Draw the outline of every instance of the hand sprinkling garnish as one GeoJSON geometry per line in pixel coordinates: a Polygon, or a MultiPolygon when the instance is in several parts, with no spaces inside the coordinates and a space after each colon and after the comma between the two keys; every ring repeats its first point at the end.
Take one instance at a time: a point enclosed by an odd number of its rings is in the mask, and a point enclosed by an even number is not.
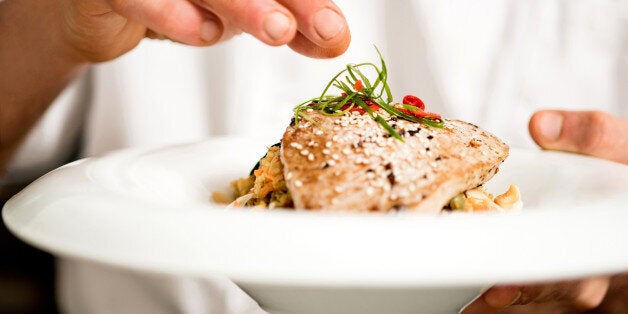
{"type": "Polygon", "coordinates": [[[413,122],[419,122],[437,128],[443,128],[443,119],[439,114],[426,112],[424,103],[417,96],[409,95],[404,97],[402,103],[393,103],[393,97],[387,81],[388,76],[385,62],[378,48],[375,47],[381,63],[381,68],[370,62],[355,64],[347,64],[345,69],[336,74],[327,85],[320,96],[306,101],[295,107],[295,123],[299,124],[300,117],[315,124],[314,120],[304,112],[309,109],[317,110],[328,116],[341,116],[351,112],[366,113],[388,131],[396,139],[403,141],[402,137],[397,132],[383,117],[375,112],[381,108],[391,116],[401,118],[413,122]],[[326,94],[332,86],[342,91],[339,96],[326,94]],[[364,71],[376,72],[375,81],[371,83],[364,71]],[[344,73],[344,81],[340,78],[344,73]]]}

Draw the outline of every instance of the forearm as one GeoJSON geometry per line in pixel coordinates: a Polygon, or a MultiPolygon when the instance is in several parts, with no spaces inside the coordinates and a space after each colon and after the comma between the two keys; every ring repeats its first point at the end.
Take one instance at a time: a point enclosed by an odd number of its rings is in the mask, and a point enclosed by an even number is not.
{"type": "Polygon", "coordinates": [[[71,80],[77,76],[88,65],[77,58],[73,58],[59,37],[61,28],[57,1],[19,0],[7,0],[0,3],[0,176],[4,173],[7,164],[22,140],[50,104],[71,80]]]}

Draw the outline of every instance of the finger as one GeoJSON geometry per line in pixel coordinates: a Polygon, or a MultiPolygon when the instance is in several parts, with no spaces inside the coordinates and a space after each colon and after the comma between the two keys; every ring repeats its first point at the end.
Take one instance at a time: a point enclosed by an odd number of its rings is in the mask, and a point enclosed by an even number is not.
{"type": "Polygon", "coordinates": [[[518,300],[521,295],[520,287],[516,286],[503,286],[499,287],[492,287],[471,303],[465,307],[461,314],[489,313],[498,313],[498,310],[508,307],[518,300]]]}
{"type": "Polygon", "coordinates": [[[302,0],[278,0],[293,13],[297,20],[298,24],[298,33],[294,40],[289,45],[293,50],[306,55],[314,57],[335,57],[345,52],[349,45],[351,38],[349,27],[342,12],[332,1],[328,0],[300,1],[302,0]]]}
{"type": "Polygon", "coordinates": [[[499,313],[499,309],[495,308],[490,305],[486,303],[485,299],[483,297],[479,297],[471,303],[464,308],[460,313],[461,314],[490,314],[499,313]]]}
{"type": "Polygon", "coordinates": [[[250,34],[263,42],[273,46],[282,45],[290,42],[295,35],[297,27],[297,23],[295,18],[289,10],[280,4],[273,0],[191,0],[196,4],[212,12],[218,16],[227,30],[240,30],[250,34]]]}
{"type": "Polygon", "coordinates": [[[628,272],[623,272],[625,273],[617,274],[611,277],[611,282],[608,289],[607,293],[602,303],[595,309],[595,313],[625,313],[628,308],[628,272]]]}
{"type": "Polygon", "coordinates": [[[214,13],[220,18],[226,29],[239,29],[252,35],[264,43],[275,46],[287,44],[295,51],[310,57],[328,58],[340,55],[348,48],[351,36],[345,19],[340,10],[329,0],[306,1],[292,0],[283,0],[279,2],[272,0],[192,0],[198,5],[214,13]]]}
{"type": "Polygon", "coordinates": [[[515,305],[500,309],[496,309],[491,307],[482,300],[478,300],[467,307],[460,314],[532,314],[530,313],[540,314],[574,313],[574,309],[566,308],[561,304],[551,303],[532,303],[525,305],[515,305]]]}
{"type": "Polygon", "coordinates": [[[190,45],[201,46],[205,46],[218,42],[223,34],[223,27],[221,21],[213,14],[204,10],[185,0],[137,0],[133,1],[125,0],[109,0],[110,4],[115,12],[132,21],[142,24],[156,33],[178,42],[190,45]]]}
{"type": "Polygon", "coordinates": [[[481,298],[487,305],[493,308],[504,308],[509,306],[519,301],[522,295],[520,287],[516,286],[497,286],[491,288],[485,292],[481,298]]]}
{"type": "Polygon", "coordinates": [[[287,45],[296,52],[309,57],[316,58],[330,58],[338,56],[345,52],[350,42],[350,36],[344,39],[347,41],[336,47],[329,48],[325,48],[318,46],[314,44],[307,38],[299,32],[298,32],[292,41],[287,45]]]}
{"type": "Polygon", "coordinates": [[[628,119],[620,118],[598,111],[573,111],[545,110],[534,113],[529,123],[529,131],[534,141],[541,147],[546,149],[566,151],[584,154],[628,164],[628,119]]]}
{"type": "MultiPolygon", "coordinates": [[[[561,303],[572,309],[581,310],[586,310],[595,308],[601,303],[608,289],[610,281],[609,277],[593,277],[582,280],[525,286],[520,289],[521,294],[511,305],[523,305],[533,303],[544,303],[548,302],[561,303]]],[[[484,297],[489,299],[489,296],[484,297]]]]}

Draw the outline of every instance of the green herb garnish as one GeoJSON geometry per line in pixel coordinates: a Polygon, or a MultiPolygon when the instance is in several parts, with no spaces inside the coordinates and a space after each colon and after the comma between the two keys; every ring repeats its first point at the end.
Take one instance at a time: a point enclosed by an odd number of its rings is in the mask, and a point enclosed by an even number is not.
{"type": "Polygon", "coordinates": [[[386,64],[379,49],[375,46],[380,62],[380,66],[370,62],[355,64],[347,64],[345,68],[334,76],[326,86],[320,96],[305,101],[294,108],[294,120],[296,125],[303,119],[317,124],[305,111],[309,109],[316,110],[327,116],[341,116],[355,110],[367,114],[376,121],[394,137],[402,141],[402,137],[390,126],[386,120],[375,112],[380,108],[387,112],[390,116],[404,119],[413,122],[420,122],[433,127],[443,128],[443,120],[439,115],[425,112],[420,108],[411,104],[393,104],[393,99],[390,87],[387,82],[388,76],[386,64]],[[339,96],[327,94],[333,86],[343,92],[339,96]],[[371,81],[366,73],[375,71],[375,80],[371,81]]]}
{"type": "MultiPolygon", "coordinates": [[[[261,160],[265,158],[268,154],[268,152],[266,152],[258,161],[255,165],[251,170],[249,174],[249,175],[253,175],[255,170],[259,169],[261,162],[261,160]]],[[[281,145],[281,141],[270,146],[269,149],[272,147],[280,147],[281,145]]]]}

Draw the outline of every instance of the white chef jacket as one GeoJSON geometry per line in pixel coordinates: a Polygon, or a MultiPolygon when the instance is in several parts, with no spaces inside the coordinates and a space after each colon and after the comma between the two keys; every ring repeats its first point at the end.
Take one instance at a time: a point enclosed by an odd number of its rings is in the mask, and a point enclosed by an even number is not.
{"type": "MultiPolygon", "coordinates": [[[[332,76],[348,62],[378,61],[373,45],[378,45],[388,63],[390,84],[397,101],[407,94],[417,95],[425,101],[428,110],[473,122],[496,134],[512,146],[533,147],[526,128],[533,111],[543,108],[596,109],[626,116],[628,111],[628,2],[608,0],[448,1],[380,1],[336,0],[345,13],[352,31],[352,45],[344,56],[331,60],[311,60],[298,55],[286,48],[267,47],[246,34],[212,48],[191,48],[165,41],[145,40],[133,51],[114,61],[94,66],[60,95],[30,135],[10,165],[0,184],[26,182],[78,156],[92,156],[127,147],[163,145],[202,140],[213,135],[264,136],[272,144],[280,137],[292,113],[291,108],[303,100],[317,95],[332,76]]],[[[69,313],[256,313],[262,311],[247,296],[224,278],[212,280],[143,273],[79,261],[62,260],[59,264],[59,298],[62,311],[69,313]]]]}

